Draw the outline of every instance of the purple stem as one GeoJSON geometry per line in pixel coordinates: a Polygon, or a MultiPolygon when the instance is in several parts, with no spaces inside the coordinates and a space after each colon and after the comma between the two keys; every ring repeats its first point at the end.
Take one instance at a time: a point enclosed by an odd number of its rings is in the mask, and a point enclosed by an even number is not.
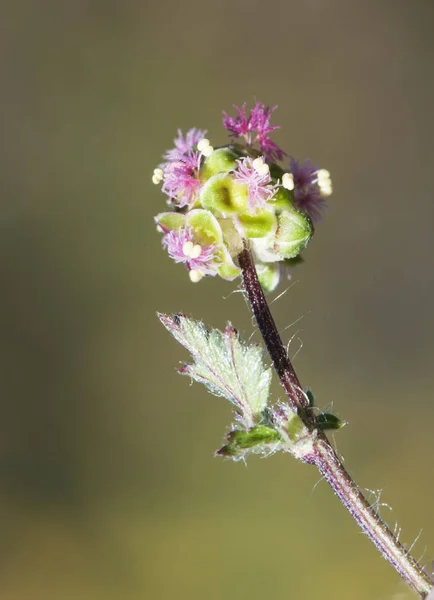
{"type": "Polygon", "coordinates": [[[292,409],[297,412],[312,433],[317,432],[311,453],[303,458],[304,461],[315,465],[343,504],[366,535],[406,582],[411,587],[424,599],[434,588],[434,583],[424,570],[404,548],[387,525],[372,507],[351,478],[325,435],[318,426],[315,415],[309,408],[308,402],[280,337],[258,278],[252,255],[246,246],[238,256],[246,292],[260,331],[274,366],[286,393],[292,409]]]}

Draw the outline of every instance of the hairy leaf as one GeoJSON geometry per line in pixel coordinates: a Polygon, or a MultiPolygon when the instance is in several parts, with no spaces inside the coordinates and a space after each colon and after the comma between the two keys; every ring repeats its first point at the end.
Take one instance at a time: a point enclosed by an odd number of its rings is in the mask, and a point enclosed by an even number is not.
{"type": "Polygon", "coordinates": [[[271,380],[271,370],[263,365],[263,352],[261,348],[255,345],[249,345],[240,341],[237,331],[229,323],[224,332],[216,329],[208,330],[202,322],[193,320],[182,314],[177,314],[172,316],[159,314],[159,319],[168,330],[192,355],[193,363],[186,365],[180,369],[180,373],[191,376],[195,380],[201,382],[215,395],[225,397],[236,407],[243,418],[244,425],[251,427],[259,418],[261,413],[267,405],[271,380]]]}

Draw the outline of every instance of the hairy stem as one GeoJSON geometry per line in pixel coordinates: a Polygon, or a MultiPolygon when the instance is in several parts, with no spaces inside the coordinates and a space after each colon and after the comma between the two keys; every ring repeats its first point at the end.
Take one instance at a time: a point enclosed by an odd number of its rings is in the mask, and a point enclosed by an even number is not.
{"type": "Polygon", "coordinates": [[[363,531],[400,575],[422,598],[426,598],[430,591],[434,589],[434,583],[422,568],[399,542],[397,538],[364,496],[349,475],[325,435],[317,425],[315,416],[309,408],[308,402],[280,337],[258,278],[252,255],[246,246],[237,258],[242,272],[245,289],[263,339],[287,396],[292,409],[298,413],[311,433],[315,434],[312,451],[302,459],[316,466],[332,488],[335,493],[363,531]]]}

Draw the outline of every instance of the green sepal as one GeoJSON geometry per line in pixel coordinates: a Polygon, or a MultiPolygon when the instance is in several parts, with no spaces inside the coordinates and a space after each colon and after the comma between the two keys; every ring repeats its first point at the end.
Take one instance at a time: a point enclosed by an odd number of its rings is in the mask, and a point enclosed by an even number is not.
{"type": "Polygon", "coordinates": [[[174,212],[164,212],[166,213],[161,213],[156,216],[155,219],[156,224],[164,230],[178,230],[185,226],[186,218],[185,214],[174,212]]]}
{"type": "Polygon", "coordinates": [[[276,263],[265,264],[261,263],[256,263],[256,267],[258,278],[263,289],[265,293],[272,292],[278,285],[280,280],[281,274],[280,265],[276,263]]]}
{"type": "Polygon", "coordinates": [[[218,221],[222,231],[223,237],[224,242],[231,256],[234,257],[238,255],[243,250],[244,246],[243,239],[240,234],[237,228],[235,227],[234,220],[230,218],[219,218],[218,221]]]}
{"type": "Polygon", "coordinates": [[[208,244],[218,244],[222,243],[223,239],[222,231],[218,221],[209,211],[201,209],[195,209],[186,214],[186,221],[193,229],[198,241],[205,245],[208,244]]]}
{"type": "Polygon", "coordinates": [[[200,170],[200,178],[202,181],[206,181],[214,175],[222,173],[226,173],[236,167],[236,161],[240,156],[232,147],[223,147],[214,150],[212,154],[204,160],[200,170]]]}
{"type": "Polygon", "coordinates": [[[337,430],[341,428],[345,425],[345,422],[341,421],[338,417],[330,413],[323,413],[317,416],[317,422],[320,429],[325,430],[337,430]]]}
{"type": "Polygon", "coordinates": [[[218,255],[222,261],[221,265],[218,267],[217,271],[219,276],[226,280],[231,281],[240,275],[241,269],[235,265],[228,251],[224,245],[218,255]]]}
{"type": "Polygon", "coordinates": [[[273,249],[279,255],[281,259],[289,259],[294,258],[299,255],[306,246],[311,238],[313,231],[310,219],[302,213],[295,210],[284,210],[278,216],[278,226],[274,240],[273,249]]]}
{"type": "Polygon", "coordinates": [[[262,238],[272,233],[277,228],[277,220],[274,214],[268,211],[262,211],[254,215],[244,214],[246,215],[240,215],[239,221],[243,228],[246,238],[262,238]]]}
{"type": "Polygon", "coordinates": [[[233,178],[229,175],[223,173],[212,176],[202,187],[200,195],[202,206],[221,218],[242,214],[247,211],[248,203],[248,187],[243,184],[236,183],[233,178]]]}
{"type": "MultiPolygon", "coordinates": [[[[291,196],[288,190],[280,186],[276,191],[272,199],[268,201],[268,204],[278,213],[284,210],[295,210],[294,204],[293,204],[291,196]]],[[[275,182],[275,180],[272,181],[275,182]]]]}

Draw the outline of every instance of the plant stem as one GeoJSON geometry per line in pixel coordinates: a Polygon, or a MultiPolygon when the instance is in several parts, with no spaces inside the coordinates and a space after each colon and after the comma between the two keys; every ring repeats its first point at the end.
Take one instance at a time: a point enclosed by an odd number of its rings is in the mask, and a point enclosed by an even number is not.
{"type": "Polygon", "coordinates": [[[430,591],[434,589],[434,583],[424,570],[401,544],[387,525],[369,503],[348,473],[325,435],[318,426],[314,413],[310,410],[308,402],[280,337],[258,278],[252,255],[246,246],[238,257],[246,292],[260,331],[274,366],[287,395],[291,408],[298,413],[311,433],[315,435],[311,452],[303,457],[303,461],[314,464],[329,484],[344,506],[349,512],[366,535],[406,582],[411,587],[418,593],[421,598],[426,598],[430,591]]]}

